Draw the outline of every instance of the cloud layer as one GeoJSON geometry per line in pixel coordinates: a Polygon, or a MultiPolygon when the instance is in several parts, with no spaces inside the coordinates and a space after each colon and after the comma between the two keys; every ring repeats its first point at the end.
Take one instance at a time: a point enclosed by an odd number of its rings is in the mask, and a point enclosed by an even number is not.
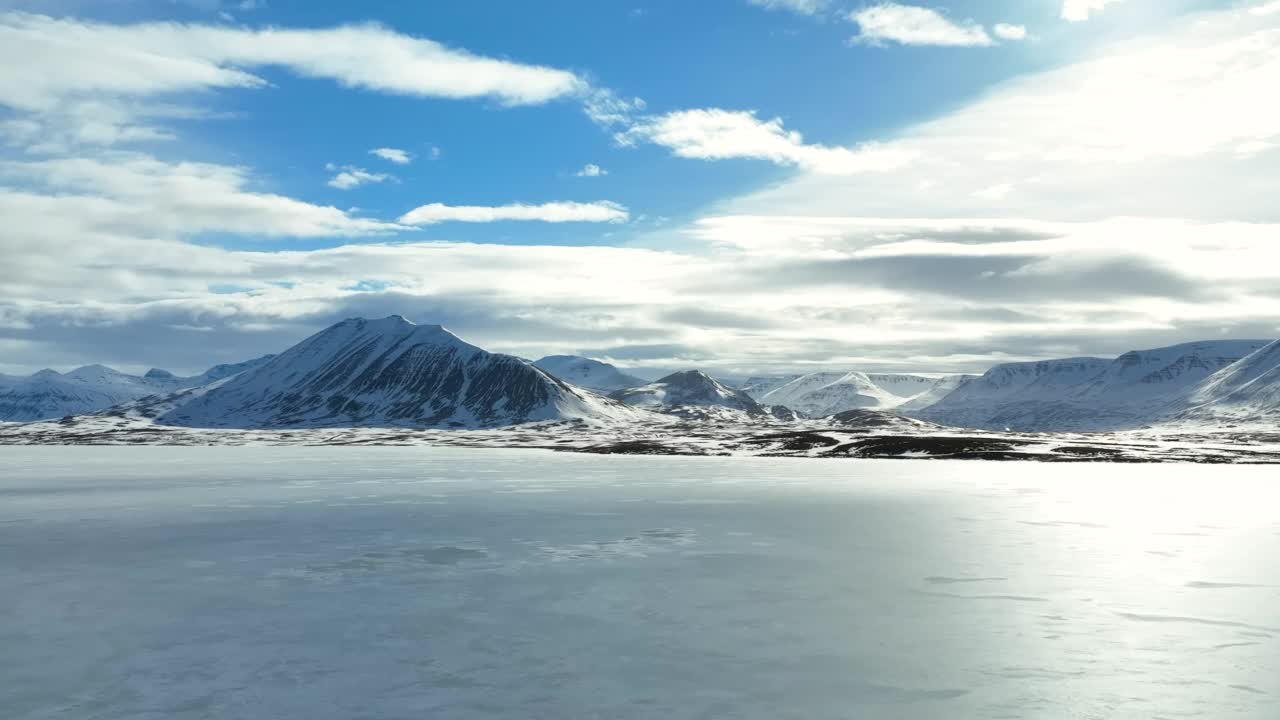
{"type": "Polygon", "coordinates": [[[830,0],[748,0],[748,4],[771,10],[784,10],[803,15],[814,15],[827,8],[830,4],[830,0]]]}
{"type": "Polygon", "coordinates": [[[0,139],[40,152],[55,152],[79,145],[105,145],[172,137],[156,120],[202,112],[190,107],[172,104],[171,99],[199,91],[230,88],[267,88],[268,82],[255,72],[265,68],[280,68],[299,76],[333,81],[344,87],[411,97],[495,101],[503,105],[537,105],[561,98],[586,96],[590,86],[574,73],[560,69],[481,56],[374,25],[359,25],[310,30],[275,28],[257,30],[223,26],[158,23],[115,25],[15,12],[0,12],[0,104],[18,113],[16,118],[0,124],[0,139]]]}
{"type": "MultiPolygon", "coordinates": [[[[1203,337],[1280,336],[1280,206],[1280,101],[1264,90],[1280,86],[1280,13],[1260,12],[1274,3],[1199,15],[1055,69],[1012,80],[945,114],[871,142],[813,143],[772,115],[710,107],[662,112],[584,84],[576,73],[478,56],[376,27],[265,31],[164,24],[113,26],[11,14],[0,16],[0,101],[9,109],[0,136],[22,146],[0,162],[0,357],[9,372],[98,361],[134,368],[155,364],[186,371],[277,350],[344,316],[399,314],[445,324],[478,344],[527,356],[584,352],[630,364],[751,371],[851,368],[926,371],[981,370],[995,362],[1058,355],[1114,353],[1203,337]],[[631,210],[610,202],[471,205],[426,204],[385,219],[289,196],[249,166],[167,158],[130,144],[172,134],[165,120],[194,112],[182,93],[231,87],[258,88],[265,67],[327,79],[351,91],[472,99],[499,106],[574,98],[625,143],[651,145],[692,161],[759,160],[794,168],[794,176],[617,247],[449,242],[450,223],[535,222],[625,223],[631,210]],[[339,67],[344,52],[387,72],[339,67]],[[403,53],[414,74],[385,65],[403,53]],[[57,60],[33,70],[31,56],[57,60]],[[210,241],[231,237],[237,250],[210,241]]],[[[928,21],[910,27],[879,25],[882,43],[941,37],[928,21]]],[[[357,185],[383,173],[345,165],[357,185]]],[[[371,154],[396,165],[403,150],[378,147],[371,154]]],[[[564,159],[551,170],[563,181],[580,160],[564,159]]],[[[995,25],[986,37],[1013,40],[1019,31],[995,25]]],[[[938,16],[975,38],[972,25],[938,16]]]]}
{"type": "Polygon", "coordinates": [[[1064,0],[1061,13],[1062,18],[1072,22],[1081,22],[1089,20],[1091,15],[1096,12],[1100,12],[1108,6],[1121,0],[1064,0]]]}
{"type": "Polygon", "coordinates": [[[436,203],[420,206],[403,215],[399,221],[406,225],[423,226],[446,222],[485,223],[504,221],[531,221],[555,223],[578,222],[601,222],[605,223],[624,222],[630,217],[626,207],[610,202],[580,203],[574,202],[554,202],[537,205],[513,204],[493,207],[487,206],[452,206],[436,203]]]}
{"type": "Polygon", "coordinates": [[[978,47],[994,45],[994,42],[983,26],[972,21],[955,22],[949,19],[938,11],[929,8],[893,3],[882,3],[852,11],[848,18],[859,26],[859,34],[853,39],[858,42],[875,45],[888,43],[958,47],[978,47]]]}
{"type": "Polygon", "coordinates": [[[370,154],[399,165],[406,165],[410,163],[413,155],[402,149],[383,147],[370,150],[370,154]]]}
{"type": "Polygon", "coordinates": [[[754,112],[712,108],[680,111],[641,119],[618,138],[625,144],[647,142],[668,148],[679,157],[708,160],[747,158],[768,160],[778,164],[792,165],[824,174],[854,174],[887,170],[907,164],[912,159],[909,151],[866,145],[856,148],[835,147],[805,143],[801,133],[785,129],[781,118],[761,121],[754,112]]]}

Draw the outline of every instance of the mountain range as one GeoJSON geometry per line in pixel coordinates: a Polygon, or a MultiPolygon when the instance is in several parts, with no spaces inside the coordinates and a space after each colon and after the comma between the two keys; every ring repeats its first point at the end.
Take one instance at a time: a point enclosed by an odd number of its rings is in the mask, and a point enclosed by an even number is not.
{"type": "Polygon", "coordinates": [[[756,418],[773,415],[771,409],[762,405],[746,393],[729,387],[701,371],[691,370],[671,374],[654,382],[614,392],[610,397],[626,404],[654,411],[690,417],[729,419],[756,418]]]}
{"type": "Polygon", "coordinates": [[[0,375],[0,421],[21,422],[95,412],[112,406],[150,396],[207,385],[260,365],[274,357],[269,355],[242,363],[217,365],[198,375],[181,378],[167,371],[154,368],[141,376],[126,374],[102,365],[84,366],[63,374],[47,368],[29,376],[0,375]]]}
{"type": "MultiPolygon", "coordinates": [[[[1159,349],[1128,352],[1112,360],[1089,357],[998,365],[980,377],[966,381],[935,404],[914,413],[918,417],[945,425],[996,430],[1043,431],[1105,431],[1131,429],[1164,421],[1196,404],[1192,398],[1203,397],[1201,405],[1214,403],[1214,397],[1203,388],[1220,380],[1215,376],[1241,363],[1264,365],[1268,360],[1251,357],[1270,343],[1259,340],[1228,340],[1187,343],[1159,349]]],[[[1249,392],[1257,393],[1263,386],[1254,386],[1249,392]]]]}
{"type": "Polygon", "coordinates": [[[535,362],[487,351],[465,342],[439,325],[416,325],[397,315],[378,320],[350,319],[337,324],[278,354],[236,365],[221,365],[189,378],[158,370],[136,377],[101,366],[88,366],[63,374],[48,369],[27,377],[0,376],[0,421],[27,421],[132,408],[163,425],[214,428],[377,427],[483,428],[543,421],[576,421],[589,423],[668,422],[673,415],[692,420],[777,423],[807,418],[837,423],[884,424],[887,418],[910,418],[927,424],[897,423],[901,427],[944,426],[1023,431],[1114,431],[1161,424],[1228,425],[1275,424],[1280,418],[1280,343],[1260,340],[1205,341],[1127,353],[1116,358],[1083,357],[997,365],[980,376],[883,374],[854,371],[753,377],[735,387],[696,369],[675,373],[649,383],[595,359],[554,355],[535,362]]]}
{"type": "Polygon", "coordinates": [[[855,409],[890,410],[901,413],[928,407],[957,387],[967,377],[958,375],[928,377],[919,375],[869,374],[856,372],[820,372],[802,376],[767,392],[758,398],[768,404],[785,406],[810,417],[824,417],[855,409]]]}

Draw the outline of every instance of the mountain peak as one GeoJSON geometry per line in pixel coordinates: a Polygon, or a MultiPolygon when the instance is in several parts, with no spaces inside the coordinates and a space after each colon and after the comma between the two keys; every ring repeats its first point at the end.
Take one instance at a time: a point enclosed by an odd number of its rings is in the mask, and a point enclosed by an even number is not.
{"type": "Polygon", "coordinates": [[[537,421],[583,420],[606,421],[639,417],[635,410],[567,385],[519,358],[488,352],[461,340],[440,325],[416,325],[397,315],[377,320],[354,318],[337,324],[305,340],[258,367],[241,374],[161,416],[164,423],[200,427],[297,427],[356,426],[487,427],[537,421]]]}
{"type": "Polygon", "coordinates": [[[119,371],[104,365],[98,364],[93,364],[77,368],[67,373],[67,377],[80,378],[87,378],[122,375],[119,371]]]}
{"type": "Polygon", "coordinates": [[[534,363],[535,366],[570,384],[606,393],[646,384],[646,380],[626,374],[613,365],[586,357],[567,355],[546,356],[534,363]]]}
{"type": "Polygon", "coordinates": [[[672,385],[686,385],[698,383],[720,384],[704,372],[696,369],[676,372],[660,379],[656,382],[672,385]]]}
{"type": "Polygon", "coordinates": [[[653,383],[613,393],[610,397],[635,406],[671,410],[689,406],[700,407],[722,407],[743,411],[751,415],[761,415],[766,412],[757,402],[744,393],[729,388],[700,370],[689,370],[671,374],[653,383]]]}

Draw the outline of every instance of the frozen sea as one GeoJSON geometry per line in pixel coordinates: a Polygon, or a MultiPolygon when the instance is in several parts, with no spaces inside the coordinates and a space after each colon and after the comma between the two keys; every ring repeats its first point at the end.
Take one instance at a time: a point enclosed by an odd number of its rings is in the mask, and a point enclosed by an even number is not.
{"type": "Polygon", "coordinates": [[[1274,468],[596,456],[515,450],[267,447],[169,448],[0,447],[0,718],[462,719],[483,718],[1036,719],[1280,718],[1280,480],[1274,468]]]}

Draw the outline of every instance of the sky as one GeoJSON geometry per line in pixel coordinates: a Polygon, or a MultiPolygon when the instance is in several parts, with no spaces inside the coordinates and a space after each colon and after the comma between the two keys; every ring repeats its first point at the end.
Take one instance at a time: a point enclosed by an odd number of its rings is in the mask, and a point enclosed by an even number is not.
{"type": "Polygon", "coordinates": [[[155,366],[185,373],[281,350],[340,319],[394,315],[443,326],[487,349],[524,356],[582,354],[638,369],[703,368],[729,374],[831,370],[975,372],[1001,362],[1128,351],[1202,339],[1280,336],[1280,0],[699,0],[474,0],[365,0],[0,0],[0,373],[101,363],[133,372],[155,366]]]}

